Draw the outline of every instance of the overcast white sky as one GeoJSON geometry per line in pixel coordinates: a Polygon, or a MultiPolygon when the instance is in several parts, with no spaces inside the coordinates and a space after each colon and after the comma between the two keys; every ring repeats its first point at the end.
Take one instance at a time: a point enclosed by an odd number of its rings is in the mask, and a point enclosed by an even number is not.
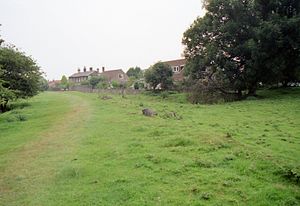
{"type": "Polygon", "coordinates": [[[126,71],[131,66],[139,66],[143,69],[147,68],[154,63],[160,60],[170,60],[180,58],[183,50],[181,42],[183,33],[198,16],[203,15],[201,0],[0,0],[0,34],[5,41],[14,44],[33,57],[47,74],[47,79],[60,79],[63,74],[68,76],[77,71],[78,67],[91,66],[95,68],[104,66],[108,69],[122,69],[126,71]]]}

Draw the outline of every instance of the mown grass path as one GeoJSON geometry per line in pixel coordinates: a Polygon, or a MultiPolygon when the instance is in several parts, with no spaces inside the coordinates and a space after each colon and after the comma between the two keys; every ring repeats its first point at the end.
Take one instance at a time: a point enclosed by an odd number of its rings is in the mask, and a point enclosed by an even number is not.
{"type": "MultiPolygon", "coordinates": [[[[91,109],[89,102],[79,96],[69,94],[49,93],[48,96],[39,97],[36,101],[43,101],[43,106],[46,110],[50,109],[50,113],[46,114],[37,121],[31,123],[29,117],[28,124],[25,128],[21,129],[15,128],[16,132],[20,140],[24,134],[26,139],[26,135],[33,135],[25,132],[31,129],[35,131],[34,137],[30,137],[31,141],[25,142],[21,141],[17,148],[12,148],[6,156],[6,162],[1,166],[0,175],[0,202],[4,205],[44,205],[39,201],[43,193],[43,189],[52,182],[54,177],[59,171],[70,159],[74,154],[82,137],[81,135],[85,125],[89,121],[91,109]],[[47,124],[46,129],[37,130],[37,128],[42,127],[47,124]],[[48,100],[50,105],[46,105],[48,100]],[[45,100],[41,98],[49,98],[45,100]]],[[[38,110],[31,114],[32,118],[35,118],[36,112],[43,112],[38,110]]]]}

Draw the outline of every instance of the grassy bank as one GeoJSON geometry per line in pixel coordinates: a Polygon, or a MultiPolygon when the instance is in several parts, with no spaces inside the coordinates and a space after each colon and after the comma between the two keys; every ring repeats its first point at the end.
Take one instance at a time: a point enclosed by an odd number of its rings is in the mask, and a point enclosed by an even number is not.
{"type": "Polygon", "coordinates": [[[299,172],[300,158],[300,90],[276,90],[262,93],[263,99],[216,105],[193,105],[186,103],[181,95],[172,95],[164,99],[158,96],[128,96],[124,100],[118,96],[103,101],[95,94],[69,93],[44,93],[29,101],[29,106],[0,115],[0,204],[5,205],[296,205],[300,204],[299,172]],[[142,108],[151,108],[159,114],[152,118],[141,116],[142,108]]]}

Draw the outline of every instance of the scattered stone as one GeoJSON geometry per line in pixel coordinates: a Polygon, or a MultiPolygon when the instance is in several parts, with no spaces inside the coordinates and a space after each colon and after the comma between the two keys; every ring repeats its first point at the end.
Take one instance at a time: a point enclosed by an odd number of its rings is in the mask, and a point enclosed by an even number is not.
{"type": "Polygon", "coordinates": [[[157,113],[156,112],[151,110],[147,108],[145,109],[143,109],[142,112],[144,116],[152,117],[153,116],[157,115],[157,113]]]}

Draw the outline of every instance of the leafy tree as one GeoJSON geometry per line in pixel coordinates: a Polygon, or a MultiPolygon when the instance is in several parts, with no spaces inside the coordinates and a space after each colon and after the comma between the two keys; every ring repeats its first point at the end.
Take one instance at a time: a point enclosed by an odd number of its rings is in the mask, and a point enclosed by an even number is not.
{"type": "Polygon", "coordinates": [[[1,111],[6,111],[8,102],[14,98],[26,98],[31,97],[37,94],[39,90],[39,82],[41,77],[41,73],[39,67],[36,63],[31,57],[27,56],[14,47],[6,47],[0,46],[0,65],[2,72],[0,73],[1,89],[1,111]]]}
{"type": "Polygon", "coordinates": [[[149,68],[145,73],[145,81],[150,84],[154,91],[160,84],[160,88],[163,90],[165,90],[170,89],[173,84],[172,78],[173,72],[171,66],[168,65],[161,62],[158,62],[149,68]]]}
{"type": "Polygon", "coordinates": [[[300,80],[298,73],[300,70],[300,32],[299,28],[300,22],[300,1],[292,0],[275,0],[271,1],[261,0],[255,0],[255,8],[261,21],[260,26],[257,33],[258,49],[259,52],[256,57],[258,59],[257,63],[259,68],[264,71],[262,77],[266,77],[261,80],[266,83],[281,83],[285,86],[290,82],[295,82],[300,80]]]}
{"type": "Polygon", "coordinates": [[[135,77],[133,78],[138,79],[142,77],[143,75],[143,73],[140,67],[132,67],[125,73],[129,76],[127,77],[135,77]]]}
{"type": "Polygon", "coordinates": [[[251,0],[240,1],[238,0],[209,0],[205,2],[207,13],[203,18],[198,18],[189,29],[185,32],[183,42],[186,45],[185,54],[188,60],[187,67],[187,71],[193,79],[206,79],[214,84],[217,91],[226,94],[235,94],[241,96],[243,90],[247,89],[247,84],[251,87],[255,87],[256,82],[252,78],[252,72],[255,68],[251,59],[252,50],[255,45],[253,41],[254,31],[254,27],[259,23],[253,14],[253,5],[251,0]]]}
{"type": "Polygon", "coordinates": [[[140,67],[131,67],[131,69],[130,67],[126,73],[128,77],[135,77],[133,78],[138,79],[142,77],[143,76],[143,72],[140,67]]]}
{"type": "MultiPolygon", "coordinates": [[[[4,81],[0,79],[0,113],[6,111],[6,105],[7,105],[9,101],[11,101],[15,99],[15,95],[13,91],[8,89],[3,86],[4,81]]],[[[0,77],[3,72],[0,67],[0,77]]]]}
{"type": "Polygon", "coordinates": [[[101,83],[102,77],[98,76],[93,76],[87,81],[89,81],[89,85],[93,88],[92,89],[96,88],[96,87],[99,83],[100,81],[101,83]]]}
{"type": "Polygon", "coordinates": [[[66,76],[64,74],[61,79],[60,85],[61,89],[65,90],[69,89],[69,82],[66,76]]]}
{"type": "MultiPolygon", "coordinates": [[[[242,98],[243,94],[250,95],[255,94],[257,87],[259,83],[270,84],[280,81],[290,81],[299,68],[299,30],[295,24],[299,24],[299,4],[292,0],[278,0],[274,1],[256,0],[206,0],[204,5],[207,12],[203,18],[198,18],[184,34],[183,43],[186,46],[185,51],[185,55],[188,61],[186,67],[186,72],[197,84],[202,86],[209,85],[215,92],[220,93],[226,96],[242,98]],[[292,16],[296,17],[291,20],[292,16]]],[[[206,91],[213,91],[210,88],[206,91]]]]}

